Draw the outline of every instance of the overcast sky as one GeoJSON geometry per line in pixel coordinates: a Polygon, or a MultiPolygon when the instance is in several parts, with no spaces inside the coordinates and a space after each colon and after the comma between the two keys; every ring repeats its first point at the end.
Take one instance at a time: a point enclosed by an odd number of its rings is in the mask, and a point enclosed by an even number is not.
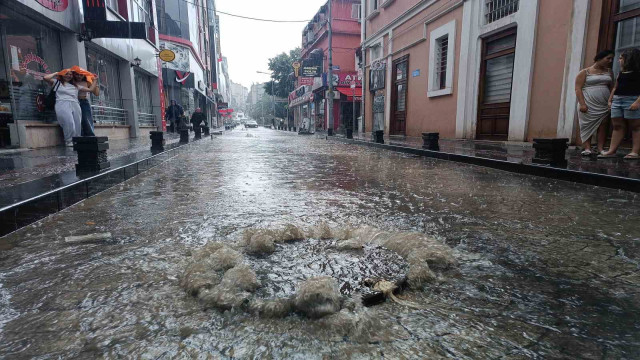
{"type": "MultiPolygon", "coordinates": [[[[269,75],[259,74],[255,71],[268,71],[268,59],[282,52],[287,52],[293,48],[301,46],[302,32],[307,23],[276,23],[262,22],[232,17],[219,13],[220,19],[221,43],[222,55],[228,57],[229,72],[231,80],[250,88],[252,82],[264,82],[270,80],[269,75]]],[[[258,18],[282,20],[310,20],[327,0],[216,0],[216,10],[224,12],[258,18]]]]}

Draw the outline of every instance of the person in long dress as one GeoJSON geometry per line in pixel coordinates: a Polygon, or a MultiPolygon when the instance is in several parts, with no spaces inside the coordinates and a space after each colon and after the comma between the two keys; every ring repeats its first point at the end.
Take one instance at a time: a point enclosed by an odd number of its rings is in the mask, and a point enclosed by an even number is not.
{"type": "Polygon", "coordinates": [[[610,50],[605,50],[600,52],[595,56],[593,65],[580,71],[576,78],[575,85],[575,90],[578,102],[578,114],[580,130],[580,136],[583,147],[582,156],[589,156],[592,154],[591,145],[591,138],[597,130],[597,146],[599,155],[604,153],[604,146],[606,139],[606,120],[609,114],[608,100],[611,93],[613,78],[611,71],[611,67],[614,56],[614,52],[610,50]]]}

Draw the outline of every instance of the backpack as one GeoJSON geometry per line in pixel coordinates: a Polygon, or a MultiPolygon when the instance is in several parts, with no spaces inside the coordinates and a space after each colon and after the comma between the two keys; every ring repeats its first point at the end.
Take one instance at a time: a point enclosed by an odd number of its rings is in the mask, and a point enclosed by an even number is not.
{"type": "Polygon", "coordinates": [[[60,81],[56,81],[56,83],[47,96],[44,100],[44,105],[46,110],[53,110],[55,109],[56,97],[56,92],[58,89],[60,85],[60,81]]]}

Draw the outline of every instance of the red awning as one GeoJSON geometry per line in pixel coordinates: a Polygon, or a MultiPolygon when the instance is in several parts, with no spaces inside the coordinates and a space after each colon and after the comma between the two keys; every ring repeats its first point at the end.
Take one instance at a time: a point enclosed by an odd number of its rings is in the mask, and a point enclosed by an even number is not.
{"type": "Polygon", "coordinates": [[[354,90],[356,91],[355,92],[356,101],[358,101],[362,100],[362,89],[361,87],[357,87],[354,89],[352,89],[349,87],[337,87],[336,90],[347,97],[349,101],[353,101],[354,90]]]}

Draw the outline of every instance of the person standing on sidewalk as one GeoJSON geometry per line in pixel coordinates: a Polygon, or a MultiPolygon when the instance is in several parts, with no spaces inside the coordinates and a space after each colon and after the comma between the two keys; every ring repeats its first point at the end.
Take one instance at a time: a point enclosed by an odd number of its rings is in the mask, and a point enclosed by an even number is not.
{"type": "Polygon", "coordinates": [[[575,90],[578,101],[578,114],[580,129],[580,135],[583,146],[582,156],[591,156],[591,139],[596,130],[598,141],[597,145],[599,154],[604,153],[604,146],[606,139],[606,123],[605,121],[609,114],[608,100],[610,96],[613,79],[611,72],[611,66],[614,56],[614,52],[610,50],[603,50],[595,56],[593,65],[579,72],[576,78],[575,85],[575,90]]]}
{"type": "Polygon", "coordinates": [[[620,55],[619,60],[621,71],[616,80],[615,85],[610,97],[609,102],[613,127],[612,137],[610,147],[608,151],[598,156],[600,158],[615,157],[617,149],[622,142],[628,125],[632,132],[632,149],[630,153],[623,158],[627,160],[635,160],[640,159],[640,50],[635,48],[626,50],[620,55]]]}
{"type": "Polygon", "coordinates": [[[72,137],[81,135],[81,119],[82,113],[78,99],[78,91],[93,92],[98,83],[96,82],[89,88],[82,86],[75,85],[72,72],[68,69],[65,69],[45,76],[44,80],[53,85],[56,90],[56,98],[55,109],[57,120],[63,130],[65,145],[69,147],[73,146],[72,137]]]}
{"type": "MultiPolygon", "coordinates": [[[[92,115],[89,92],[83,91],[79,91],[78,96],[79,103],[82,111],[81,126],[81,136],[95,136],[94,129],[94,123],[92,115]]],[[[73,66],[71,69],[74,75],[74,81],[76,85],[81,86],[88,87],[92,85],[94,81],[98,81],[95,75],[77,66],[73,66]]],[[[99,97],[99,87],[95,86],[92,94],[99,97]]]]}
{"type": "Polygon", "coordinates": [[[177,104],[176,100],[170,100],[170,105],[167,109],[165,114],[165,118],[170,121],[171,132],[174,132],[178,131],[178,127],[181,119],[184,115],[184,110],[181,105],[177,104]]]}
{"type": "Polygon", "coordinates": [[[194,129],[194,131],[196,127],[200,127],[203,123],[206,124],[206,117],[204,113],[202,112],[201,108],[196,108],[194,113],[193,113],[190,121],[192,124],[194,129]]]}

